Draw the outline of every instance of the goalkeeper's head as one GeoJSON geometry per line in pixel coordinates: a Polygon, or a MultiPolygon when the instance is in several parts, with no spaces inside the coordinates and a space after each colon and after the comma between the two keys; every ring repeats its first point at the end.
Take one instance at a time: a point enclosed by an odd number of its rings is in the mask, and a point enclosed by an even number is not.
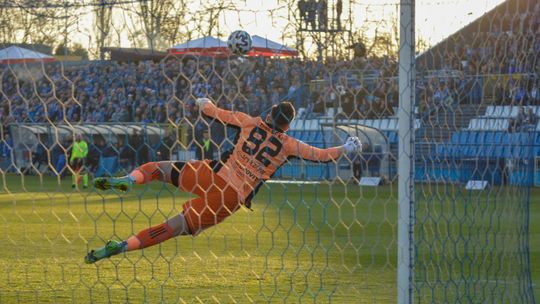
{"type": "Polygon", "coordinates": [[[294,119],[296,114],[294,107],[289,101],[284,101],[279,104],[273,106],[270,112],[267,117],[267,121],[271,122],[275,126],[280,129],[284,131],[288,130],[290,124],[294,119]]]}

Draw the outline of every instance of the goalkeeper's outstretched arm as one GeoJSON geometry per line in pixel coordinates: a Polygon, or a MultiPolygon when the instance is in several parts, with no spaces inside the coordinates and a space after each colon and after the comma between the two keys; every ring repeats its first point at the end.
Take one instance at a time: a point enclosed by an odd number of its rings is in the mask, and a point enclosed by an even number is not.
{"type": "Polygon", "coordinates": [[[343,154],[350,153],[361,150],[361,143],[357,137],[349,137],[344,145],[334,147],[325,149],[321,149],[316,147],[311,146],[298,140],[294,139],[292,144],[287,146],[291,147],[289,152],[287,153],[291,156],[299,157],[299,158],[311,161],[322,162],[327,162],[336,160],[340,158],[343,154]]]}
{"type": "Polygon", "coordinates": [[[244,113],[240,112],[230,111],[218,108],[210,99],[206,98],[197,98],[197,103],[201,112],[205,115],[216,119],[225,124],[234,125],[232,126],[242,127],[251,122],[254,118],[244,113]]]}

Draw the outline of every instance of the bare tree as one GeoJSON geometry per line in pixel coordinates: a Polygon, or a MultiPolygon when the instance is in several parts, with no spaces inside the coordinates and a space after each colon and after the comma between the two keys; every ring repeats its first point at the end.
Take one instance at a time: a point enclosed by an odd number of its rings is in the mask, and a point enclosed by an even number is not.
{"type": "Polygon", "coordinates": [[[268,11],[269,16],[273,23],[279,19],[283,19],[286,21],[286,25],[282,32],[281,39],[285,40],[288,39],[296,40],[296,49],[302,57],[309,57],[309,51],[306,47],[306,42],[310,39],[317,43],[320,39],[319,35],[312,34],[301,30],[306,26],[303,26],[303,20],[298,11],[298,0],[285,0],[279,2],[280,6],[274,8],[268,11]]]}
{"type": "Polygon", "coordinates": [[[115,0],[106,1],[108,0],[99,0],[99,5],[95,7],[94,11],[95,17],[94,25],[96,34],[96,40],[97,52],[99,53],[99,57],[102,61],[104,58],[104,53],[103,49],[108,41],[111,28],[111,23],[112,11],[115,0]]]}
{"type": "Polygon", "coordinates": [[[200,8],[194,16],[192,21],[195,27],[195,31],[205,36],[215,36],[219,37],[223,35],[220,25],[219,20],[223,13],[227,11],[239,11],[234,0],[217,0],[215,1],[200,1],[200,8]]]}
{"type": "Polygon", "coordinates": [[[127,3],[115,5],[115,10],[119,10],[124,16],[125,20],[131,20],[131,22],[125,22],[122,28],[118,28],[118,24],[113,21],[111,26],[113,31],[118,38],[114,40],[120,40],[120,33],[128,32],[128,38],[134,46],[139,47],[143,45],[151,49],[157,49],[178,43],[182,39],[191,39],[195,35],[205,35],[222,36],[220,24],[220,19],[226,11],[231,11],[238,12],[238,8],[236,4],[237,0],[229,0],[201,1],[196,5],[196,11],[190,12],[190,5],[193,4],[185,0],[146,0],[131,4],[127,3]]]}
{"type": "MultiPolygon", "coordinates": [[[[127,26],[126,22],[114,22],[114,18],[112,21],[111,19],[111,28],[112,32],[110,37],[112,42],[111,44],[120,47],[122,46],[122,38],[127,30],[127,26]]],[[[123,9],[121,8],[116,7],[114,8],[113,9],[113,13],[116,14],[125,13],[123,9]]],[[[117,20],[120,18],[116,19],[117,20]]]]}
{"type": "Polygon", "coordinates": [[[179,39],[184,38],[187,31],[181,31],[180,29],[187,29],[187,14],[188,8],[185,0],[178,0],[175,4],[174,8],[167,18],[164,19],[161,26],[161,36],[165,43],[169,46],[173,45],[179,41],[179,39]]]}
{"type": "Polygon", "coordinates": [[[163,23],[175,9],[174,0],[147,0],[138,2],[138,4],[133,4],[134,8],[132,11],[136,17],[133,21],[139,25],[135,31],[141,30],[145,37],[148,49],[155,50],[160,44],[160,38],[163,23]]]}
{"type": "Polygon", "coordinates": [[[8,8],[9,0],[2,0],[0,3],[0,43],[5,43],[12,42],[16,41],[16,30],[15,26],[14,17],[9,7],[8,8]]]}
{"type": "Polygon", "coordinates": [[[15,1],[4,0],[0,2],[0,39],[4,42],[41,44],[52,45],[58,43],[58,37],[63,35],[66,41],[69,30],[78,20],[78,9],[70,5],[67,1],[60,5],[57,3],[50,3],[46,1],[40,2],[27,0],[15,1]]]}
{"type": "MultiPolygon", "coordinates": [[[[366,47],[368,56],[373,57],[391,57],[396,58],[399,51],[399,23],[397,17],[398,10],[396,13],[390,13],[390,16],[383,18],[376,18],[372,19],[369,17],[363,20],[362,25],[360,26],[353,32],[352,37],[354,41],[363,41],[366,47]]],[[[378,9],[366,5],[366,15],[370,16],[373,9],[378,9]]]]}

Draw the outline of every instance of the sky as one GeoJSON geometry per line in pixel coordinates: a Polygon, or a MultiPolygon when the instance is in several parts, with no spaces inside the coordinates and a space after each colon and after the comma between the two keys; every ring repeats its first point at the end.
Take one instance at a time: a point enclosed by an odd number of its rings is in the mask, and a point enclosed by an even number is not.
{"type": "Polygon", "coordinates": [[[427,0],[417,0],[416,22],[417,34],[425,38],[433,44],[442,40],[492,9],[498,5],[504,2],[504,0],[443,0],[439,1],[427,0]]]}
{"type": "MultiPolygon", "coordinates": [[[[474,20],[505,0],[416,0],[416,23],[417,37],[421,37],[431,45],[435,44],[474,20]]],[[[282,39],[288,13],[283,0],[237,0],[237,6],[242,9],[238,11],[229,11],[221,16],[220,25],[222,32],[227,33],[239,29],[244,29],[252,35],[256,34],[294,47],[294,41],[282,39]]],[[[348,19],[349,3],[354,3],[351,7],[354,23],[353,28],[364,28],[367,37],[374,35],[376,29],[389,24],[384,20],[395,19],[398,14],[397,5],[397,0],[344,0],[343,18],[348,19]]],[[[78,42],[86,46],[93,40],[92,33],[93,14],[85,14],[83,18],[87,18],[79,23],[79,33],[73,36],[73,42],[78,42]]],[[[124,47],[134,47],[127,37],[130,30],[126,29],[119,46],[124,47]]],[[[120,14],[114,14],[116,24],[127,23],[126,18],[120,14]]],[[[197,10],[200,5],[200,1],[193,0],[189,2],[191,12],[197,10]]],[[[330,9],[337,0],[328,0],[330,9]]],[[[226,39],[225,35],[219,38],[226,39]]]]}
{"type": "MultiPolygon", "coordinates": [[[[436,43],[474,20],[505,0],[416,0],[416,25],[418,34],[432,43],[436,43]]],[[[243,28],[249,32],[264,33],[271,39],[280,40],[279,28],[284,26],[284,22],[279,22],[278,17],[273,20],[278,20],[276,29],[271,26],[271,20],[265,11],[279,6],[280,0],[252,0],[247,2],[246,8],[257,11],[259,13],[243,13],[240,19],[244,23],[243,28]]],[[[386,18],[395,18],[397,1],[387,0],[357,0],[353,7],[353,17],[356,21],[356,26],[361,26],[365,21],[372,22],[386,18]]],[[[230,12],[223,19],[224,26],[233,30],[239,27],[237,14],[230,12]]],[[[344,12],[348,9],[347,5],[349,1],[344,0],[344,12]]],[[[328,0],[330,8],[335,0],[328,0]]]]}

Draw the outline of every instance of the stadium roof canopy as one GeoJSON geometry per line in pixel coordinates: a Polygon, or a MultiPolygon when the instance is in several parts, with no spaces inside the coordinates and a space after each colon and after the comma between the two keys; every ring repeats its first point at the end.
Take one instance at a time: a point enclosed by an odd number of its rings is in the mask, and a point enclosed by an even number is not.
{"type": "MultiPolygon", "coordinates": [[[[210,36],[206,36],[204,37],[188,41],[174,46],[168,50],[170,54],[177,55],[190,55],[214,57],[225,57],[231,54],[230,53],[226,42],[210,36]]],[[[246,55],[251,56],[261,56],[265,57],[282,56],[297,56],[298,52],[294,49],[278,43],[256,35],[252,36],[253,46],[252,50],[246,55]]]]}
{"type": "Polygon", "coordinates": [[[110,60],[115,61],[128,62],[147,61],[145,60],[159,61],[166,57],[167,53],[155,50],[148,49],[134,48],[105,47],[102,50],[110,55],[110,60]]]}
{"type": "MultiPolygon", "coordinates": [[[[71,136],[75,134],[94,135],[105,135],[103,136],[114,135],[118,136],[127,135],[146,134],[150,136],[162,136],[165,132],[163,128],[159,126],[155,126],[132,124],[98,124],[76,125],[52,125],[31,123],[27,124],[22,123],[17,125],[13,124],[11,130],[20,130],[30,132],[29,134],[42,135],[53,135],[58,134],[59,137],[71,136]]],[[[27,140],[32,140],[32,138],[27,135],[21,136],[27,140]]]]}
{"type": "Polygon", "coordinates": [[[0,50],[8,47],[15,46],[23,48],[28,49],[48,55],[52,55],[52,47],[44,44],[36,43],[28,44],[30,43],[0,43],[0,50]]]}
{"type": "Polygon", "coordinates": [[[0,50],[0,64],[15,64],[20,63],[43,62],[51,62],[56,60],[54,57],[41,53],[23,48],[16,46],[11,46],[0,50]]]}

